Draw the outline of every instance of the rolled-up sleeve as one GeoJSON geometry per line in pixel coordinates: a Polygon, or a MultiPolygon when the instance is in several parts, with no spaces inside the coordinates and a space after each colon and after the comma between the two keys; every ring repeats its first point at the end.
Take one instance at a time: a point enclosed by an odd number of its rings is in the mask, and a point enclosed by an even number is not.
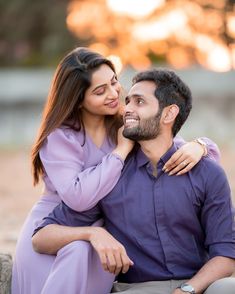
{"type": "Polygon", "coordinates": [[[210,170],[210,172],[208,175],[206,183],[206,199],[202,210],[201,217],[202,225],[205,229],[205,247],[208,248],[210,258],[217,256],[222,256],[231,258],[235,258],[235,237],[234,214],[234,209],[232,205],[230,188],[224,171],[220,167],[215,164],[214,168],[210,170]]]}
{"type": "Polygon", "coordinates": [[[117,182],[121,174],[121,172],[124,163],[122,159],[112,153],[106,154],[98,165],[84,169],[84,159],[83,148],[74,134],[63,129],[57,129],[49,135],[40,151],[40,157],[46,174],[60,197],[68,206],[77,211],[84,211],[93,207],[104,197],[110,192],[117,182]]]}
{"type": "Polygon", "coordinates": [[[56,224],[60,225],[76,227],[81,226],[90,226],[96,221],[101,218],[101,211],[98,205],[87,211],[83,212],[78,212],[73,210],[64,203],[62,202],[57,206],[56,206],[52,212],[39,223],[33,234],[33,235],[41,229],[46,226],[50,224],[56,224]]]}

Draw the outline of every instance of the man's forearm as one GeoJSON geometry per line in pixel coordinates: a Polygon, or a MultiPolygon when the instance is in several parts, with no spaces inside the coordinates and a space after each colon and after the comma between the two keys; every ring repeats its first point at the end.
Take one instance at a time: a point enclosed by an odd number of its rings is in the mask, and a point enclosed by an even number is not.
{"type": "Polygon", "coordinates": [[[200,271],[187,282],[188,283],[194,287],[196,293],[203,293],[208,286],[217,280],[224,277],[231,276],[234,271],[235,267],[235,263],[234,259],[229,258],[220,256],[217,256],[208,261],[200,270],[200,271]]]}
{"type": "Polygon", "coordinates": [[[65,226],[54,224],[50,224],[39,230],[32,238],[33,247],[35,251],[39,253],[52,254],[57,254],[58,250],[59,250],[66,245],[74,241],[80,240],[89,241],[90,236],[92,231],[96,229],[95,227],[73,227],[65,226]]]}
{"type": "Polygon", "coordinates": [[[105,270],[116,275],[121,271],[125,274],[129,269],[129,267],[133,265],[133,263],[128,256],[124,247],[124,246],[102,227],[73,227],[63,226],[55,224],[51,224],[46,226],[37,232],[32,238],[34,250],[40,253],[52,254],[56,254],[58,251],[60,249],[71,242],[81,240],[85,241],[89,241],[98,254],[102,265],[105,270]]]}

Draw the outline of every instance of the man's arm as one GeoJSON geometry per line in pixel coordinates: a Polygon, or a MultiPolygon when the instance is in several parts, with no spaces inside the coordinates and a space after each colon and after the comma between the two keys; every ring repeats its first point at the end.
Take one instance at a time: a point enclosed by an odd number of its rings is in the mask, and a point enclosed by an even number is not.
{"type": "MultiPolygon", "coordinates": [[[[203,293],[212,283],[221,278],[231,276],[235,269],[235,263],[234,259],[229,258],[220,256],[216,256],[210,260],[201,268],[197,274],[190,279],[187,283],[191,285],[192,285],[195,290],[196,294],[203,293]]],[[[173,293],[173,294],[177,294],[186,293],[179,290],[181,289],[176,289],[173,293]]]]}
{"type": "MultiPolygon", "coordinates": [[[[203,169],[207,169],[207,178],[204,183],[205,189],[205,200],[201,212],[201,217],[200,221],[205,233],[205,243],[204,245],[208,250],[210,260],[187,282],[194,287],[196,293],[203,293],[208,286],[217,280],[224,277],[231,276],[235,269],[235,242],[234,219],[231,197],[231,192],[227,178],[222,168],[214,163],[206,161],[203,169]]],[[[183,293],[180,289],[176,289],[173,294],[183,293]]]]}
{"type": "Polygon", "coordinates": [[[89,241],[92,231],[92,227],[76,227],[64,226],[56,224],[49,224],[42,228],[33,235],[32,240],[34,250],[39,253],[46,254],[52,254],[56,255],[61,248],[74,241],[80,240],[89,241]]]}
{"type": "Polygon", "coordinates": [[[91,227],[89,226],[101,217],[100,210],[98,206],[85,212],[79,213],[70,208],[63,203],[59,204],[43,221],[35,231],[32,240],[35,251],[48,254],[56,254],[61,248],[74,241],[82,240],[89,241],[97,252],[101,261],[102,265],[105,270],[117,275],[121,270],[124,274],[133,263],[127,255],[126,251],[123,245],[119,242],[103,228],[99,227],[91,227]]]}

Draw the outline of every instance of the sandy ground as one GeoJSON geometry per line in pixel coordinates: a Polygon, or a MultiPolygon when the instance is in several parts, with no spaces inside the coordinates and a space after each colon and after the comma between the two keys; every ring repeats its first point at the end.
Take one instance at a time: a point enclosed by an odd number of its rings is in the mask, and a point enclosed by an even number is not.
{"type": "MultiPolygon", "coordinates": [[[[0,199],[1,203],[0,208],[0,252],[2,252],[14,254],[15,244],[25,217],[26,219],[27,213],[40,196],[42,185],[35,188],[32,185],[32,181],[30,172],[29,151],[27,150],[18,150],[16,151],[0,151],[0,199]]],[[[222,148],[222,164],[225,169],[231,184],[233,195],[235,195],[235,152],[228,148],[222,148]]]]}

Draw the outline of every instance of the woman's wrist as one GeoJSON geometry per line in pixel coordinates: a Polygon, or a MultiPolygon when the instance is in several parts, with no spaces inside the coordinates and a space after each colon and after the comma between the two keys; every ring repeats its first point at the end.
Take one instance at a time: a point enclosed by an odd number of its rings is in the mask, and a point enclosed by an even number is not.
{"type": "Polygon", "coordinates": [[[203,151],[203,155],[201,156],[207,156],[208,154],[207,144],[204,142],[202,138],[197,138],[192,141],[196,143],[197,143],[202,147],[203,151]]]}
{"type": "Polygon", "coordinates": [[[125,160],[130,151],[130,150],[126,148],[116,147],[113,151],[112,153],[117,155],[123,160],[125,160]]]}

